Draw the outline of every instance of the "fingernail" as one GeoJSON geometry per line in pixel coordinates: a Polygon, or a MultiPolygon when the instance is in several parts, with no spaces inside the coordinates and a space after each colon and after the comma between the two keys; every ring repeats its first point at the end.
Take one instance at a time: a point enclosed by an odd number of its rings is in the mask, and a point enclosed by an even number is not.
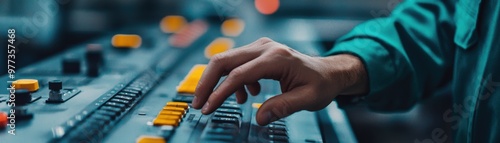
{"type": "Polygon", "coordinates": [[[205,114],[208,112],[209,104],[209,102],[205,102],[207,103],[203,106],[202,112],[205,114]]]}

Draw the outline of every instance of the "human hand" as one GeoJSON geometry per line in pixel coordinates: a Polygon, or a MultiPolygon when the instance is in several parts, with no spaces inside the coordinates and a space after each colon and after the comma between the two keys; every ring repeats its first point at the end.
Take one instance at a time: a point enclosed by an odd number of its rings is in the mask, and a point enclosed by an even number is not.
{"type": "Polygon", "coordinates": [[[281,88],[282,94],[273,97],[264,102],[257,112],[256,119],[258,124],[265,125],[271,122],[287,116],[301,110],[319,110],[327,106],[339,94],[358,94],[366,92],[367,88],[366,74],[363,64],[357,57],[347,54],[343,54],[327,57],[312,57],[298,52],[282,44],[275,42],[268,38],[261,38],[251,44],[219,54],[212,57],[199,82],[195,92],[195,97],[192,104],[193,108],[200,109],[203,105],[202,114],[210,114],[220,106],[226,98],[235,92],[238,103],[244,103],[247,99],[246,87],[252,95],[257,95],[260,91],[259,79],[273,79],[279,81],[281,88]],[[214,89],[221,77],[227,75],[227,77],[214,91],[214,89]]]}

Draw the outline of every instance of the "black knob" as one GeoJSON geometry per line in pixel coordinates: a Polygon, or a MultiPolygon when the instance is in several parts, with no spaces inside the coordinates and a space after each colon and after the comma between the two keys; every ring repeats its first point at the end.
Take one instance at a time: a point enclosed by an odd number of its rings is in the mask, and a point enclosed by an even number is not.
{"type": "Polygon", "coordinates": [[[49,89],[52,90],[57,91],[62,89],[62,81],[60,80],[53,80],[49,81],[49,89]]]}
{"type": "Polygon", "coordinates": [[[86,49],[85,58],[86,56],[86,61],[93,64],[102,65],[104,64],[104,60],[103,56],[102,47],[100,44],[88,44],[86,49]]]}
{"type": "Polygon", "coordinates": [[[68,74],[76,74],[80,72],[81,68],[81,60],[78,58],[74,56],[68,55],[70,56],[67,56],[63,57],[62,63],[62,67],[63,73],[68,74]]]}
{"type": "Polygon", "coordinates": [[[99,44],[88,44],[87,47],[85,55],[87,71],[87,75],[91,77],[95,77],[99,75],[100,65],[101,67],[104,63],[103,55],[102,50],[102,46],[99,44]]]}
{"type": "Polygon", "coordinates": [[[31,94],[28,90],[24,89],[17,89],[19,90],[15,90],[15,99],[14,104],[15,102],[16,106],[23,105],[30,103],[32,98],[31,94]]]}

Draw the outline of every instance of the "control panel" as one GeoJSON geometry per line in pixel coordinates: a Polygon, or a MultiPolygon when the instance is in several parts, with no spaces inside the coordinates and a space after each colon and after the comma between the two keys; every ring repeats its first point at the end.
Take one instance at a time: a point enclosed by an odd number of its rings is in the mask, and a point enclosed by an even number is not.
{"type": "MultiPolygon", "coordinates": [[[[339,133],[329,129],[333,122],[325,110],[315,112],[301,111],[265,126],[259,126],[255,119],[256,112],[265,100],[280,93],[279,83],[271,80],[261,80],[262,89],[258,96],[250,97],[245,104],[237,104],[234,95],[229,97],[220,108],[210,115],[203,115],[200,110],[192,109],[191,104],[196,86],[210,58],[214,55],[249,43],[257,39],[256,33],[266,33],[267,29],[246,27],[243,20],[234,18],[218,22],[202,19],[187,20],[183,16],[171,15],[164,18],[157,24],[118,30],[113,33],[106,34],[65,51],[60,54],[18,70],[14,80],[2,75],[0,85],[8,89],[0,91],[0,143],[27,142],[52,142],[56,143],[91,142],[120,142],[157,143],[172,142],[176,143],[213,142],[285,143],[290,142],[338,142],[339,133]]],[[[319,43],[312,41],[302,41],[293,39],[298,35],[284,32],[280,34],[279,29],[290,30],[285,27],[275,29],[279,38],[272,39],[288,45],[303,53],[315,56],[322,52],[319,43]]],[[[338,118],[346,118],[341,114],[337,114],[338,118]]]]}

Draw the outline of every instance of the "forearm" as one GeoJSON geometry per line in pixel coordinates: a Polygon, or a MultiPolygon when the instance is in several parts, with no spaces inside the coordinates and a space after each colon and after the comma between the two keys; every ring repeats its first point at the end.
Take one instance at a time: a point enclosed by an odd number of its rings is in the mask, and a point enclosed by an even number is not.
{"type": "Polygon", "coordinates": [[[337,54],[339,55],[334,55],[322,58],[323,62],[327,64],[325,72],[330,76],[327,77],[333,77],[329,80],[335,80],[339,81],[338,83],[344,83],[336,86],[340,86],[341,91],[341,95],[352,95],[367,94],[369,90],[368,77],[363,62],[357,57],[353,55],[349,54],[337,54]]]}

